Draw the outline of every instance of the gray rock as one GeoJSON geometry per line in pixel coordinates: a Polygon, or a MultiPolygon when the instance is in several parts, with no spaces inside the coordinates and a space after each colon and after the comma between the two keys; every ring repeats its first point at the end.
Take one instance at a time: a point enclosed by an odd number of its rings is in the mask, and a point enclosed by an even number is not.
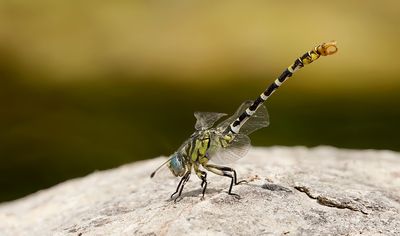
{"type": "Polygon", "coordinates": [[[208,187],[205,200],[201,200],[200,180],[194,174],[185,187],[182,199],[176,203],[169,198],[180,180],[162,171],[155,180],[149,178],[150,173],[166,159],[161,158],[133,163],[111,170],[96,172],[83,178],[67,181],[49,189],[43,190],[22,199],[0,205],[0,235],[361,235],[400,235],[400,154],[391,151],[357,150],[346,150],[329,147],[319,147],[310,149],[302,147],[273,147],[271,148],[253,148],[247,156],[239,161],[230,165],[237,170],[239,177],[248,180],[248,184],[234,185],[234,192],[240,195],[240,200],[226,193],[230,179],[210,174],[208,187]]]}

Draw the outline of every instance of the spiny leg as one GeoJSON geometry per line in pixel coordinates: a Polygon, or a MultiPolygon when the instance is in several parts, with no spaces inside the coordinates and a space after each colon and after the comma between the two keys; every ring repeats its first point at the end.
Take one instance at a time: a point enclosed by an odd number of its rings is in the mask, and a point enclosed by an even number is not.
{"type": "Polygon", "coordinates": [[[248,181],[244,180],[237,182],[237,175],[235,170],[229,167],[220,166],[209,164],[205,164],[204,167],[205,168],[210,171],[218,175],[225,176],[231,178],[231,182],[228,193],[229,195],[233,195],[239,198],[241,197],[237,194],[233,193],[232,192],[233,185],[237,185],[241,183],[248,183],[246,182],[248,181]],[[228,172],[233,172],[233,176],[231,173],[228,172]]]}
{"type": "Polygon", "coordinates": [[[184,176],[187,176],[182,184],[181,188],[178,195],[175,199],[174,202],[178,201],[177,200],[181,195],[184,187],[187,181],[189,180],[190,176],[190,172],[189,172],[184,176]]]}
{"type": "Polygon", "coordinates": [[[178,195],[175,199],[174,201],[175,203],[180,196],[181,196],[184,186],[189,179],[190,177],[191,172],[190,174],[189,170],[181,179],[178,185],[176,190],[171,196],[172,199],[174,195],[178,193],[178,195]]]}
{"type": "Polygon", "coordinates": [[[237,185],[243,183],[248,183],[248,181],[244,180],[242,180],[238,182],[237,181],[237,172],[233,169],[229,167],[213,165],[214,164],[207,164],[207,166],[218,169],[224,171],[226,171],[233,172],[234,176],[233,174],[234,185],[237,185]]]}
{"type": "Polygon", "coordinates": [[[207,187],[207,173],[203,171],[202,170],[202,174],[203,174],[201,178],[202,180],[201,187],[203,188],[202,193],[202,199],[204,199],[205,192],[207,187]]]}
{"type": "Polygon", "coordinates": [[[194,169],[198,177],[202,180],[201,187],[203,188],[202,193],[202,198],[200,199],[204,200],[204,197],[207,186],[207,173],[204,171],[202,171],[200,170],[198,165],[194,165],[194,169]]]}
{"type": "Polygon", "coordinates": [[[186,176],[182,177],[178,185],[176,191],[169,197],[172,198],[173,198],[174,195],[179,192],[179,190],[183,182],[186,177],[184,177],[186,176]]]}

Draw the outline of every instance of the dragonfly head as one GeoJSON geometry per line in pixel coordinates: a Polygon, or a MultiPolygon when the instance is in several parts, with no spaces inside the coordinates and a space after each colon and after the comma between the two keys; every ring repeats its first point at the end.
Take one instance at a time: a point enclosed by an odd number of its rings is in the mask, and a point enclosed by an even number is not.
{"type": "Polygon", "coordinates": [[[181,176],[182,176],[185,174],[186,170],[184,163],[184,161],[181,155],[177,153],[175,153],[170,156],[170,160],[167,165],[170,170],[176,177],[181,176]]]}

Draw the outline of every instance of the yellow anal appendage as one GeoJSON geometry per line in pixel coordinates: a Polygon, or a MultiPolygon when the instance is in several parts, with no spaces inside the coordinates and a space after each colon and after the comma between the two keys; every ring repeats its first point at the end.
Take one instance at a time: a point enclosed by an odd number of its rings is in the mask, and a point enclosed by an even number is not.
{"type": "Polygon", "coordinates": [[[324,43],[316,47],[315,50],[316,51],[321,55],[324,56],[326,56],[334,54],[338,51],[338,49],[336,45],[337,44],[336,41],[329,41],[331,42],[324,43]]]}

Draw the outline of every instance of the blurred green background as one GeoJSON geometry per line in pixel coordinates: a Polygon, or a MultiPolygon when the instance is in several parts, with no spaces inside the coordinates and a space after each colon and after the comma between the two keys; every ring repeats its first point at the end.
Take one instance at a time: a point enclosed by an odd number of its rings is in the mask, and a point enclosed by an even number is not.
{"type": "Polygon", "coordinates": [[[295,58],[319,43],[334,39],[338,41],[339,51],[335,56],[324,58],[300,71],[283,86],[267,103],[271,121],[271,126],[252,134],[252,141],[254,146],[287,145],[330,145],[347,148],[399,150],[400,88],[398,45],[400,41],[400,1],[279,1],[123,1],[1,0],[0,8],[0,201],[11,200],[71,178],[85,175],[95,170],[111,168],[126,163],[172,153],[193,131],[193,111],[211,111],[231,113],[245,100],[257,97],[295,58]]]}

